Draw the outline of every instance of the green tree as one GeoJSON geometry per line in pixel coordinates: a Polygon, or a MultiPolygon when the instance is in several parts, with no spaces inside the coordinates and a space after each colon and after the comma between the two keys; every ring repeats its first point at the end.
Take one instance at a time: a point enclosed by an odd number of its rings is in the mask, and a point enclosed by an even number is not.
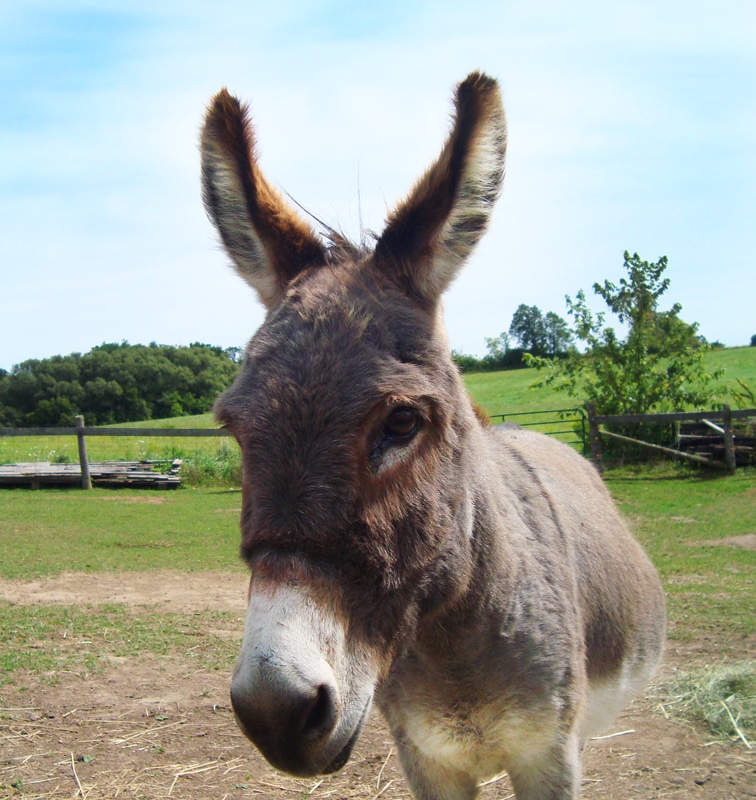
{"type": "Polygon", "coordinates": [[[29,360],[13,367],[10,373],[0,372],[0,425],[22,426],[27,425],[72,425],[74,414],[83,414],[88,424],[101,424],[200,413],[209,410],[215,399],[231,382],[238,371],[238,351],[196,343],[186,347],[132,345],[123,342],[102,344],[83,355],[77,353],[40,360],[29,360]]]}
{"type": "Polygon", "coordinates": [[[486,346],[488,353],[491,359],[500,359],[504,357],[510,349],[510,338],[508,333],[503,332],[496,337],[485,337],[486,346]]]}
{"type": "Polygon", "coordinates": [[[698,333],[697,325],[690,324],[679,318],[673,306],[673,310],[654,313],[649,328],[649,351],[656,352],[663,349],[665,341],[672,337],[676,339],[681,343],[686,343],[689,348],[696,349],[702,344],[706,344],[705,338],[698,333]]]}
{"type": "Polygon", "coordinates": [[[592,312],[581,289],[574,299],[566,298],[568,312],[574,321],[576,338],[585,345],[585,353],[573,352],[564,360],[529,357],[530,364],[548,373],[537,385],[548,385],[579,399],[581,403],[593,402],[601,414],[648,413],[654,411],[674,411],[709,405],[715,396],[713,381],[721,372],[709,374],[705,368],[704,355],[709,348],[697,335],[698,324],[690,325],[679,319],[680,304],[675,304],[666,312],[658,311],[659,299],[669,289],[669,279],[661,277],[668,265],[665,255],[656,262],[642,261],[637,254],[631,256],[626,250],[623,263],[627,274],[617,285],[607,280],[592,287],[628,331],[624,339],[617,335],[614,328],[605,326],[605,314],[592,312]],[[664,336],[659,335],[659,319],[664,320],[664,336]]]}
{"type": "Polygon", "coordinates": [[[538,307],[520,304],[514,314],[509,329],[509,335],[521,344],[523,350],[535,354],[544,355],[547,351],[547,338],[545,321],[542,313],[538,307]]]}
{"type": "Polygon", "coordinates": [[[573,340],[573,336],[566,321],[554,312],[548,312],[544,318],[545,340],[545,345],[546,354],[552,358],[560,354],[567,352],[573,340]]]}

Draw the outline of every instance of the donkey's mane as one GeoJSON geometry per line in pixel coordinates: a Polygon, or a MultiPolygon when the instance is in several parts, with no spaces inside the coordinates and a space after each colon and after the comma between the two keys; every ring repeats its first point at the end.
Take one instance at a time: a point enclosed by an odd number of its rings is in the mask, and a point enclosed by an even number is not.
{"type": "Polygon", "coordinates": [[[294,204],[316,224],[317,232],[322,239],[325,246],[326,264],[331,266],[348,261],[359,262],[371,255],[374,249],[374,242],[378,241],[378,236],[374,231],[364,228],[360,223],[360,243],[353,242],[341,229],[329,225],[287,193],[287,197],[294,204]]]}

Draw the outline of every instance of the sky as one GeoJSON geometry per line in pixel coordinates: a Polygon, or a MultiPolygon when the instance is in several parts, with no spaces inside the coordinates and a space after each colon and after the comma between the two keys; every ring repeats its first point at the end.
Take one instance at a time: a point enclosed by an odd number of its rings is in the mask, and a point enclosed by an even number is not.
{"type": "Polygon", "coordinates": [[[508,116],[509,140],[505,186],[489,231],[444,299],[451,346],[460,353],[485,354],[485,339],[506,331],[521,302],[567,317],[565,299],[584,288],[595,311],[603,308],[591,285],[622,278],[623,250],[652,262],[666,254],[671,285],[661,308],[681,303],[683,320],[699,323],[702,335],[730,346],[747,345],[756,328],[756,4],[753,0],[573,0],[391,0],[360,3],[344,0],[212,0],[0,0],[0,369],[29,359],[85,351],[103,342],[244,345],[264,318],[256,294],[236,277],[220,247],[200,201],[198,135],[208,101],[222,86],[251,104],[262,167],[269,180],[322,220],[359,240],[360,226],[380,233],[388,213],[436,157],[448,132],[453,87],[471,71],[480,69],[499,79],[508,116]]]}

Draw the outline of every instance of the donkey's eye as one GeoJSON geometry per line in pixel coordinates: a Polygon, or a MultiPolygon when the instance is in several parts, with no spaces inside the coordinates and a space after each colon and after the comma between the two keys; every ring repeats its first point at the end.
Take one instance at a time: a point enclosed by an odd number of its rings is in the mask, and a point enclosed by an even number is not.
{"type": "Polygon", "coordinates": [[[415,434],[419,426],[420,419],[416,409],[409,407],[399,407],[391,412],[386,421],[384,428],[384,436],[390,439],[405,439],[410,437],[415,434]]]}
{"type": "Polygon", "coordinates": [[[377,438],[369,451],[368,460],[370,466],[373,470],[378,471],[390,451],[394,450],[395,446],[399,449],[410,442],[422,425],[422,416],[418,410],[408,406],[398,406],[390,411],[377,438]]]}

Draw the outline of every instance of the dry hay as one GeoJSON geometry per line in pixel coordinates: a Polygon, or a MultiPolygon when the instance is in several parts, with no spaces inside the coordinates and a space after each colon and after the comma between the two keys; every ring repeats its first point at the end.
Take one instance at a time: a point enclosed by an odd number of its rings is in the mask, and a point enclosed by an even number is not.
{"type": "Polygon", "coordinates": [[[684,721],[704,724],[715,737],[739,742],[750,750],[756,740],[756,661],[750,660],[731,663],[712,668],[679,674],[659,686],[658,690],[662,697],[660,705],[666,715],[684,721]]]}

